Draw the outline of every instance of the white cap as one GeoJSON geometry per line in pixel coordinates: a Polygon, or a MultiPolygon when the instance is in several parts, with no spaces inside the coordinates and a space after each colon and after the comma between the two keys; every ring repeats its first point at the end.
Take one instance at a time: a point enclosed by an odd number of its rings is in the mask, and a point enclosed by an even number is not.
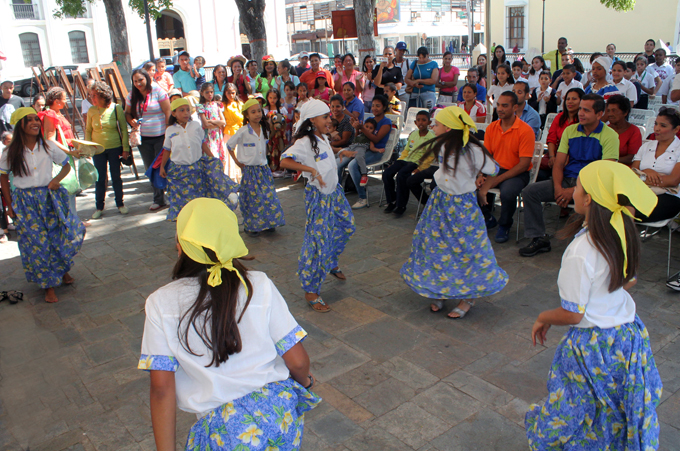
{"type": "Polygon", "coordinates": [[[298,59],[300,59],[306,57],[308,58],[309,57],[309,53],[307,51],[303,51],[299,53],[298,59]]]}

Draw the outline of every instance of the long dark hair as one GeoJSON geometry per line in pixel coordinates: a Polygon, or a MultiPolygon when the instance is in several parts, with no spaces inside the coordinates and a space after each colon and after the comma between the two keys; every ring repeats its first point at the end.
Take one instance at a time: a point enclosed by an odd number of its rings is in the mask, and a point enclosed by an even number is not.
{"type": "Polygon", "coordinates": [[[493,52],[492,61],[492,69],[495,73],[496,72],[497,66],[500,64],[505,64],[507,61],[506,56],[506,52],[503,46],[501,45],[497,45],[494,50],[493,52]],[[498,48],[499,50],[499,48],[503,51],[503,55],[501,61],[497,58],[495,53],[498,48]]]}
{"type": "MultiPolygon", "coordinates": [[[[260,125],[262,129],[263,136],[266,140],[267,139],[269,138],[270,132],[268,121],[264,116],[264,114],[263,113],[261,121],[260,119],[260,125]]],[[[248,115],[247,114],[247,110],[243,112],[243,126],[244,126],[249,123],[248,115]]]]}
{"type": "MultiPolygon", "coordinates": [[[[188,338],[190,328],[194,330],[204,344],[212,353],[212,360],[207,366],[218,366],[228,360],[230,355],[238,353],[242,350],[242,341],[238,326],[252,298],[253,288],[247,276],[248,271],[237,259],[233,259],[233,266],[238,271],[245,282],[248,293],[246,303],[237,319],[238,296],[241,281],[236,273],[225,269],[221,269],[222,283],[214,288],[208,284],[208,269],[210,265],[199,263],[182,253],[174,267],[172,275],[173,280],[188,278],[197,278],[200,285],[198,296],[191,307],[182,316],[178,325],[178,335],[183,348],[192,355],[199,356],[191,348],[188,338]]],[[[209,258],[215,262],[219,261],[211,249],[203,248],[209,258]]]]}
{"type": "MultiPolygon", "coordinates": [[[[607,262],[610,269],[610,281],[608,289],[610,293],[620,288],[636,277],[640,258],[640,238],[633,219],[623,215],[627,252],[627,276],[623,276],[624,254],[620,239],[610,222],[613,212],[592,201],[589,214],[588,227],[591,241],[596,248],[603,256],[607,262]]],[[[572,216],[563,229],[558,232],[557,237],[561,239],[566,239],[571,237],[580,230],[585,219],[583,215],[576,214],[572,216]]],[[[618,195],[618,203],[625,206],[631,204],[625,195],[618,195]]]]}
{"type": "MultiPolygon", "coordinates": [[[[569,118],[569,113],[566,107],[566,100],[570,93],[574,93],[578,95],[579,99],[582,99],[585,93],[581,88],[570,88],[565,95],[564,100],[562,104],[562,113],[558,121],[559,127],[564,127],[564,126],[569,118]]],[[[576,113],[575,122],[576,123],[580,122],[576,113]]]]}
{"type": "Polygon", "coordinates": [[[442,147],[444,148],[443,161],[443,165],[444,171],[448,171],[449,169],[453,169],[453,174],[455,175],[461,155],[470,158],[470,152],[464,152],[465,148],[471,144],[475,144],[481,148],[484,156],[484,160],[481,165],[484,166],[486,158],[492,158],[491,154],[484,146],[481,141],[471,134],[469,136],[469,143],[463,148],[463,131],[454,129],[425,142],[419,148],[427,149],[420,160],[421,164],[433,154],[435,158],[439,158],[442,147]],[[449,167],[448,161],[452,153],[455,153],[454,158],[454,168],[449,167]]]}
{"type": "MultiPolygon", "coordinates": [[[[12,140],[7,149],[7,159],[10,171],[17,177],[26,176],[30,173],[29,169],[24,158],[25,140],[25,134],[24,127],[28,118],[24,116],[15,127],[12,140]]],[[[37,144],[42,144],[45,150],[49,152],[49,148],[45,139],[42,133],[42,127],[41,130],[38,134],[37,139],[37,144]]]]}
{"type": "MultiPolygon", "coordinates": [[[[223,87],[222,92],[226,88],[228,76],[228,72],[226,66],[225,66],[221,64],[217,64],[213,69],[213,74],[212,79],[210,83],[214,85],[216,89],[215,90],[219,92],[220,91],[217,79],[216,80],[215,74],[220,68],[224,69],[225,77],[223,81],[224,89],[223,87]]],[[[238,89],[237,92],[238,94],[238,89]]]]}
{"type": "Polygon", "coordinates": [[[270,93],[274,93],[276,96],[275,108],[277,113],[280,113],[281,103],[281,99],[280,92],[276,89],[270,89],[267,93],[267,95],[265,99],[265,104],[268,109],[272,112],[271,105],[268,98],[270,93]]]}
{"type": "Polygon", "coordinates": [[[263,69],[261,75],[262,78],[268,78],[268,73],[266,69],[266,66],[270,63],[274,64],[274,68],[271,76],[275,77],[278,75],[277,66],[276,62],[272,61],[266,61],[265,63],[264,61],[262,65],[263,69]]]}
{"type": "Polygon", "coordinates": [[[543,71],[544,70],[549,72],[549,70],[543,57],[539,55],[540,56],[536,56],[532,59],[531,68],[529,72],[531,75],[535,75],[536,71],[533,67],[533,61],[534,59],[538,59],[541,61],[542,65],[541,69],[539,70],[543,71]]]}
{"type": "MultiPolygon", "coordinates": [[[[495,70],[496,74],[501,68],[508,74],[507,78],[506,83],[510,84],[514,84],[515,82],[511,67],[507,64],[501,64],[495,70]]],[[[496,76],[493,83],[494,85],[498,85],[499,83],[498,77],[496,76]]]]}
{"type": "Polygon", "coordinates": [[[318,138],[315,134],[315,130],[313,125],[311,119],[307,119],[299,126],[298,130],[293,137],[294,142],[300,139],[308,136],[312,146],[313,153],[317,156],[319,155],[318,138]]]}
{"type": "MultiPolygon", "coordinates": [[[[131,115],[134,119],[138,119],[141,114],[141,105],[146,101],[146,96],[142,94],[133,82],[132,85],[130,107],[131,105],[131,115]]],[[[131,79],[133,79],[135,75],[140,74],[145,77],[147,90],[152,91],[152,84],[151,78],[149,74],[146,70],[142,69],[137,69],[132,72],[131,79]]]]}

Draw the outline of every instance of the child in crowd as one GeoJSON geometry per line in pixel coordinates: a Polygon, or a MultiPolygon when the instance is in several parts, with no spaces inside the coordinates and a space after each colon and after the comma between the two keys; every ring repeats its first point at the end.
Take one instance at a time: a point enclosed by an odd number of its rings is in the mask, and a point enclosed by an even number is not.
{"type": "MultiPolygon", "coordinates": [[[[377,123],[374,118],[370,118],[363,122],[363,132],[357,135],[354,141],[346,150],[353,153],[354,157],[359,167],[361,176],[360,185],[365,187],[368,183],[367,168],[365,160],[365,155],[367,150],[378,152],[384,151],[384,146],[379,148],[372,142],[367,137],[368,134],[374,134],[377,127],[377,123]]],[[[345,154],[339,155],[341,161],[345,154]]]]}
{"type": "Polygon", "coordinates": [[[637,81],[640,85],[641,91],[642,91],[636,108],[647,109],[648,105],[649,95],[654,95],[656,86],[656,79],[658,76],[653,70],[651,71],[647,70],[648,66],[647,57],[641,56],[635,59],[636,71],[631,81],[637,81]]]}
{"type": "Polygon", "coordinates": [[[434,176],[437,186],[430,197],[414,233],[411,254],[401,270],[401,274],[406,283],[418,294],[434,300],[430,307],[433,312],[443,311],[445,299],[460,299],[459,304],[447,316],[453,319],[463,318],[474,304],[474,299],[492,295],[502,290],[508,282],[508,276],[498,265],[487,232],[482,213],[478,205],[476,192],[478,177],[482,174],[494,176],[497,172],[498,166],[479,140],[470,134],[470,130],[476,128],[475,124],[465,111],[455,105],[436,112],[434,130],[436,138],[423,144],[427,150],[420,161],[424,161],[433,154],[439,161],[439,168],[434,176]]]}
{"type": "Polygon", "coordinates": [[[43,111],[45,108],[46,103],[46,99],[44,94],[35,94],[37,95],[33,98],[33,102],[31,106],[32,107],[39,113],[43,111]]]}
{"type": "Polygon", "coordinates": [[[258,236],[261,231],[275,232],[275,227],[285,226],[284,214],[273,184],[273,175],[267,164],[267,141],[270,135],[267,121],[262,119],[263,115],[261,107],[257,99],[249,99],[242,107],[244,124],[228,142],[227,147],[231,156],[243,172],[240,191],[240,206],[243,218],[244,230],[249,236],[258,236]]]}
{"type": "Polygon", "coordinates": [[[296,85],[291,81],[289,81],[284,84],[284,89],[285,97],[282,101],[282,107],[284,107],[287,112],[286,117],[287,126],[286,127],[286,142],[290,143],[292,140],[292,129],[294,121],[294,110],[297,104],[296,95],[296,85]]]}
{"type": "Polygon", "coordinates": [[[524,77],[523,72],[523,67],[524,65],[522,61],[516,61],[512,63],[512,74],[515,82],[519,81],[523,81],[528,82],[528,80],[524,77]]]}
{"type": "Polygon", "coordinates": [[[223,169],[226,168],[227,157],[224,144],[224,136],[223,131],[226,125],[221,103],[214,100],[214,85],[211,83],[205,83],[201,86],[200,93],[199,102],[196,106],[196,110],[202,126],[205,131],[205,139],[212,155],[218,156],[223,165],[223,169]]]}
{"type": "Polygon", "coordinates": [[[196,76],[195,80],[197,89],[200,90],[202,85],[206,82],[205,71],[204,67],[206,63],[205,59],[201,56],[197,56],[194,60],[194,68],[196,76]]]}
{"type": "Polygon", "coordinates": [[[340,139],[340,135],[337,129],[339,125],[339,121],[337,119],[333,118],[331,120],[331,124],[329,128],[329,140],[332,146],[335,141],[337,141],[340,139]]]}
{"type": "Polygon", "coordinates": [[[624,75],[627,68],[625,62],[618,60],[612,64],[611,71],[612,83],[617,87],[621,94],[625,96],[631,103],[631,109],[637,102],[637,89],[633,83],[625,79],[624,75]]]}
{"type": "Polygon", "coordinates": [[[166,131],[160,170],[160,176],[167,179],[167,198],[169,205],[167,220],[175,221],[182,208],[190,201],[197,198],[206,197],[218,199],[228,204],[230,208],[235,209],[238,205],[238,185],[224,174],[224,168],[222,164],[211,152],[208,140],[200,123],[191,119],[191,111],[189,102],[185,99],[179,99],[172,102],[171,107],[172,111],[166,131]]]}
{"type": "Polygon", "coordinates": [[[315,99],[320,100],[327,104],[330,104],[330,98],[335,94],[334,90],[327,85],[327,81],[326,76],[324,71],[319,71],[316,78],[314,88],[312,95],[315,99]]]}
{"type": "Polygon", "coordinates": [[[297,108],[301,108],[309,99],[308,95],[308,91],[306,83],[300,83],[296,88],[296,95],[297,93],[296,102],[296,106],[297,108]]]}
{"type": "Polygon", "coordinates": [[[462,91],[463,101],[458,103],[458,106],[464,110],[475,122],[484,123],[486,119],[486,108],[481,102],[476,99],[477,93],[477,88],[476,84],[467,83],[463,86],[462,91]]]}
{"type": "Polygon", "coordinates": [[[329,126],[331,122],[329,106],[318,100],[311,100],[302,107],[300,120],[294,136],[295,142],[282,156],[281,164],[283,168],[302,172],[308,183],[305,189],[305,203],[307,216],[303,243],[299,259],[298,274],[307,301],[312,309],[319,312],[327,312],[331,309],[322,299],[319,292],[328,273],[341,280],[347,279],[338,266],[338,259],[355,230],[354,219],[350,206],[345,197],[343,188],[339,185],[336,162],[329,142],[325,135],[329,132],[329,126]]]}
{"type": "MultiPolygon", "coordinates": [[[[506,64],[499,64],[496,69],[496,77],[492,86],[487,90],[487,105],[492,105],[495,109],[495,101],[503,92],[512,91],[515,81],[510,67],[506,64]]],[[[496,120],[497,114],[494,110],[494,120],[496,120]]]]}
{"type": "Polygon", "coordinates": [[[578,88],[583,89],[583,84],[575,79],[576,72],[576,68],[573,64],[569,64],[564,67],[562,73],[563,80],[558,86],[556,93],[556,100],[559,106],[561,105],[565,95],[567,91],[574,88],[578,88]]]}
{"type": "Polygon", "coordinates": [[[174,81],[172,75],[166,72],[166,63],[165,58],[161,57],[155,61],[156,67],[156,71],[152,79],[167,93],[168,93],[174,89],[174,81]]]}
{"type": "Polygon", "coordinates": [[[168,96],[169,100],[171,103],[175,100],[182,98],[182,92],[177,89],[173,89],[168,92],[168,96]]]}
{"type": "MultiPolygon", "coordinates": [[[[224,130],[225,148],[228,140],[242,127],[243,123],[242,103],[238,95],[237,86],[232,83],[227,83],[224,93],[224,98],[222,102],[223,108],[223,112],[226,124],[224,130]]],[[[241,170],[231,158],[226,158],[225,167],[225,171],[230,178],[239,183],[241,179],[241,170]]]]}
{"type": "Polygon", "coordinates": [[[398,91],[395,84],[390,82],[385,85],[384,92],[388,99],[388,113],[393,114],[402,115],[401,107],[401,103],[398,95],[398,91]]]}
{"type": "Polygon", "coordinates": [[[636,305],[628,290],[635,285],[641,256],[639,235],[628,206],[647,216],[657,205],[657,197],[628,167],[613,161],[599,160],[589,164],[580,171],[573,197],[576,214],[561,233],[563,238],[576,236],[564,252],[557,283],[562,306],[540,313],[532,329],[532,341],[544,344],[551,325],[571,326],[558,344],[548,378],[549,400],[542,405],[533,404],[525,417],[526,432],[531,450],[570,449],[653,450],[659,446],[659,423],[656,411],[662,392],[662,382],[656,367],[647,329],[636,313],[636,305]]]}
{"type": "Polygon", "coordinates": [[[186,445],[186,450],[299,449],[303,435],[304,413],[313,408],[322,400],[310,391],[315,381],[310,372],[309,358],[301,342],[308,335],[297,323],[289,311],[286,302],[268,277],[262,272],[248,271],[239,260],[249,252],[239,235],[237,216],[216,199],[196,199],[187,204],[178,217],[176,232],[177,261],[172,274],[174,281],[152,293],[145,303],[146,318],[138,368],[150,372],[151,414],[157,449],[175,449],[176,407],[200,418],[190,429],[186,445]]]}
{"type": "Polygon", "coordinates": [[[541,119],[541,128],[543,128],[548,114],[557,112],[558,107],[557,102],[556,91],[550,86],[552,77],[549,71],[545,70],[538,75],[539,87],[533,91],[530,99],[529,100],[529,105],[537,111],[541,119]]]}
{"type": "Polygon", "coordinates": [[[285,118],[289,115],[287,109],[281,105],[281,99],[278,89],[270,89],[267,93],[266,102],[263,111],[269,126],[270,136],[267,144],[268,148],[268,158],[270,163],[270,167],[276,178],[282,177],[284,173],[279,170],[280,155],[287,144],[285,122],[282,129],[275,121],[277,113],[281,115],[285,118]]]}

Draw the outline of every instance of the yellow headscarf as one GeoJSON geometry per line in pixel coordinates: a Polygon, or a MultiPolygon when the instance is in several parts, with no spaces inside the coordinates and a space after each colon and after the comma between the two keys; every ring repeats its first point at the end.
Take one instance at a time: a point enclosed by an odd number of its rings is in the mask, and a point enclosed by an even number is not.
{"type": "Polygon", "coordinates": [[[225,269],[236,272],[247,291],[247,285],[242,277],[232,264],[233,259],[246,256],[249,252],[239,234],[237,217],[223,202],[217,199],[199,198],[191,201],[184,206],[177,218],[177,237],[183,252],[194,261],[208,265],[212,265],[209,270],[208,284],[214,287],[222,284],[221,269],[225,269]],[[219,262],[214,262],[208,257],[203,248],[211,249],[217,256],[219,262]]]}
{"type": "Polygon", "coordinates": [[[624,254],[624,277],[627,276],[627,245],[626,241],[623,214],[634,217],[627,208],[618,204],[618,194],[625,195],[636,210],[648,217],[658,202],[657,197],[639,178],[636,174],[623,164],[608,160],[598,160],[589,164],[580,171],[579,178],[586,193],[591,195],[593,201],[612,212],[611,224],[619,236],[624,254]]]}
{"type": "Polygon", "coordinates": [[[31,107],[22,107],[17,109],[11,114],[10,119],[10,124],[13,126],[17,124],[20,120],[29,115],[33,114],[38,115],[37,111],[31,107]]]}
{"type": "Polygon", "coordinates": [[[178,98],[180,99],[175,99],[171,104],[171,110],[174,111],[180,107],[184,105],[191,107],[191,106],[188,100],[184,98],[178,98]]]}
{"type": "Polygon", "coordinates": [[[251,107],[255,105],[260,105],[260,102],[255,98],[250,98],[243,104],[241,109],[242,113],[244,113],[251,107]]]}
{"type": "Polygon", "coordinates": [[[463,147],[468,143],[469,139],[470,128],[477,129],[475,122],[472,119],[463,109],[457,106],[450,106],[442,110],[438,110],[435,116],[435,120],[451,129],[463,131],[463,147]]]}

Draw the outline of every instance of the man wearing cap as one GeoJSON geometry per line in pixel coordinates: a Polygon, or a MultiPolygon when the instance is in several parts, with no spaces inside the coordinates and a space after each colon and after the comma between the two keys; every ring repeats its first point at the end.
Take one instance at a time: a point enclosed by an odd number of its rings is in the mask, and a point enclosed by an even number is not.
{"type": "Polygon", "coordinates": [[[309,61],[309,53],[305,51],[299,53],[299,63],[295,70],[296,70],[297,76],[301,78],[302,74],[310,70],[310,67],[308,63],[309,61]]]}
{"type": "MultiPolygon", "coordinates": [[[[394,61],[394,66],[399,67],[402,73],[402,78],[406,79],[405,78],[407,73],[409,69],[409,62],[404,56],[407,51],[407,44],[403,41],[399,41],[397,44],[395,49],[396,57],[394,61]]],[[[401,101],[408,105],[410,94],[405,92],[406,84],[402,84],[400,89],[398,91],[398,96],[401,101]]]]}
{"type": "Polygon", "coordinates": [[[5,131],[12,132],[14,128],[10,123],[10,119],[13,112],[18,109],[25,106],[23,99],[12,94],[14,87],[14,83],[9,80],[5,80],[0,85],[2,93],[0,97],[0,133],[5,131]]]}
{"type": "Polygon", "coordinates": [[[184,51],[179,54],[179,70],[173,73],[173,79],[175,88],[180,90],[183,96],[188,94],[191,91],[197,91],[196,82],[192,74],[192,67],[189,52],[184,51]]]}
{"type": "Polygon", "coordinates": [[[313,91],[315,85],[315,81],[319,72],[323,72],[326,76],[327,84],[332,90],[334,86],[333,78],[330,72],[327,70],[320,68],[321,58],[318,53],[314,53],[310,55],[310,59],[311,69],[303,73],[300,77],[300,82],[306,84],[310,93],[313,91]]]}

